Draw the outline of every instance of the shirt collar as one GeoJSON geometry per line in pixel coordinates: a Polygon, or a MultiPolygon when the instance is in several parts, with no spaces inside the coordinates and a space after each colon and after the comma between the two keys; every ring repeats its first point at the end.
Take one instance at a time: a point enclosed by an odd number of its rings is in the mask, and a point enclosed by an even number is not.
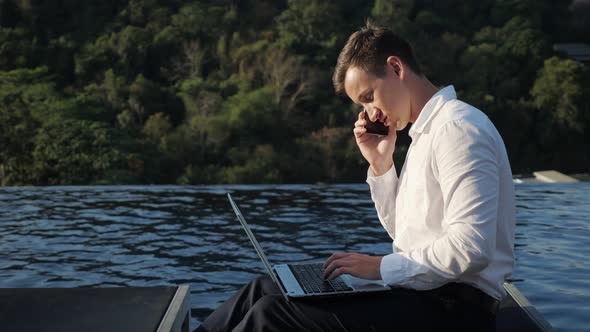
{"type": "Polygon", "coordinates": [[[430,121],[435,113],[440,109],[445,102],[449,100],[456,99],[456,93],[453,85],[448,85],[434,94],[424,106],[419,114],[417,119],[412,125],[409,131],[409,135],[413,137],[413,133],[422,133],[425,127],[430,121]]]}

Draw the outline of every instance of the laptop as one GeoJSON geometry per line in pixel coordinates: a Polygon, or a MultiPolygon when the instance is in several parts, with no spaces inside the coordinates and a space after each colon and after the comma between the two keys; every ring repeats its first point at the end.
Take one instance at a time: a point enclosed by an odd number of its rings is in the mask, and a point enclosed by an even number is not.
{"type": "Polygon", "coordinates": [[[348,274],[344,274],[330,280],[324,280],[322,276],[323,268],[323,263],[287,264],[279,264],[272,266],[266,256],[262,248],[254,236],[244,217],[230,194],[226,194],[236,215],[271,278],[281,291],[287,300],[294,299],[313,299],[346,295],[361,294],[372,292],[388,291],[392,289],[381,280],[370,280],[358,278],[348,274]]]}

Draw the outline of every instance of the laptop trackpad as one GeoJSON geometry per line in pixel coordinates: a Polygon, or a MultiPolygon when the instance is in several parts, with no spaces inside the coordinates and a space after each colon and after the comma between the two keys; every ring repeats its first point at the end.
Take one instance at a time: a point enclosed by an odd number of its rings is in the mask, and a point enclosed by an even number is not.
{"type": "Polygon", "coordinates": [[[348,274],[344,274],[340,276],[349,286],[356,290],[360,290],[381,289],[385,288],[389,289],[390,287],[385,284],[383,280],[372,280],[359,278],[348,274]]]}

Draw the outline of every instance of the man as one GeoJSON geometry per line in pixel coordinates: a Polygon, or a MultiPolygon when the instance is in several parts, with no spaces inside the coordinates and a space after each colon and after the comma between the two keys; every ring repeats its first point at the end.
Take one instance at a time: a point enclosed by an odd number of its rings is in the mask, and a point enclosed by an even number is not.
{"type": "Polygon", "coordinates": [[[333,79],[336,92],[345,94],[367,112],[372,121],[379,119],[390,128],[387,137],[366,134],[364,110],[360,112],[353,131],[359,149],[370,165],[367,171],[367,180],[380,222],[394,240],[392,253],[385,256],[371,256],[355,253],[335,253],[325,263],[324,277],[333,278],[344,273],[367,279],[381,279],[395,288],[390,292],[370,295],[359,295],[317,302],[285,301],[269,277],[259,277],[244,287],[207,318],[199,330],[269,331],[326,330],[354,331],[425,330],[443,329],[495,331],[495,316],[499,302],[505,294],[502,284],[513,268],[513,246],[515,219],[514,192],[511,170],[503,141],[496,129],[483,112],[457,99],[453,85],[439,90],[424,76],[407,42],[389,30],[369,25],[352,34],[339,56],[333,79]],[[408,123],[412,123],[409,133],[412,141],[399,177],[393,161],[397,130],[402,130],[408,123]]]}

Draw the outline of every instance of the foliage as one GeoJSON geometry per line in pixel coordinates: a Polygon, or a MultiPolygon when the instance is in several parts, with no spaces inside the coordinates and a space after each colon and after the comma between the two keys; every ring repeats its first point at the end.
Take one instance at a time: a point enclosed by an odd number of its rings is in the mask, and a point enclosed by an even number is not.
{"type": "MultiPolygon", "coordinates": [[[[590,74],[585,66],[552,51],[551,44],[564,41],[590,42],[588,7],[570,5],[570,1],[503,0],[459,1],[378,0],[367,2],[348,0],[210,1],[202,0],[180,1],[142,0],[34,1],[7,0],[0,3],[0,185],[31,185],[135,183],[252,183],[357,182],[365,180],[367,166],[353,140],[352,129],[358,109],[332,92],[331,76],[338,53],[350,35],[369,19],[388,27],[409,40],[426,75],[438,86],[454,84],[460,98],[485,111],[503,136],[515,174],[548,167],[568,172],[588,172],[590,163],[590,74]]],[[[400,133],[394,159],[400,170],[409,142],[406,130],[400,133]]]]}

